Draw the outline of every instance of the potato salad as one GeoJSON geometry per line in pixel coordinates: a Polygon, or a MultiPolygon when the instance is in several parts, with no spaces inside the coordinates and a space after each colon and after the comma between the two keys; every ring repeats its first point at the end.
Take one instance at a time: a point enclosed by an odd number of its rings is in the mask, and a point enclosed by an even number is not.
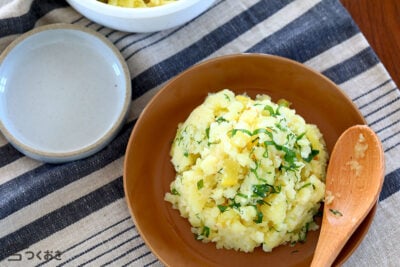
{"type": "Polygon", "coordinates": [[[265,252],[270,252],[273,248],[283,244],[293,244],[306,241],[307,231],[319,229],[313,218],[318,212],[325,193],[325,180],[328,155],[322,134],[316,126],[309,124],[291,108],[289,101],[281,100],[274,104],[268,95],[259,95],[252,99],[246,95],[235,95],[229,88],[208,95],[203,104],[194,109],[185,122],[178,125],[176,134],[171,147],[171,160],[176,172],[176,177],[165,196],[165,200],[171,203],[173,208],[179,210],[180,215],[188,219],[196,239],[206,242],[215,242],[217,248],[231,249],[250,252],[260,245],[265,252]]]}

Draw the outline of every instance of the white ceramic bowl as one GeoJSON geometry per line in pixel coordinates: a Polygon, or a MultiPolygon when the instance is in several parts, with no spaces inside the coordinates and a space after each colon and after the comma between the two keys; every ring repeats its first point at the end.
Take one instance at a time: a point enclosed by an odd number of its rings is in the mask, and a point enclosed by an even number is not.
{"type": "Polygon", "coordinates": [[[68,3],[80,13],[89,19],[97,23],[117,30],[129,32],[153,32],[168,29],[185,23],[194,18],[203,12],[215,2],[215,0],[177,0],[176,2],[160,6],[148,8],[130,8],[114,6],[102,3],[96,0],[67,0],[68,3]]]}
{"type": "Polygon", "coordinates": [[[90,155],[98,151],[108,144],[117,133],[124,121],[131,101],[131,84],[129,72],[125,62],[117,49],[105,38],[96,32],[83,27],[63,24],[52,25],[40,27],[22,35],[9,45],[0,58],[0,129],[9,142],[26,155],[45,162],[58,163],[79,159],[90,155]]]}

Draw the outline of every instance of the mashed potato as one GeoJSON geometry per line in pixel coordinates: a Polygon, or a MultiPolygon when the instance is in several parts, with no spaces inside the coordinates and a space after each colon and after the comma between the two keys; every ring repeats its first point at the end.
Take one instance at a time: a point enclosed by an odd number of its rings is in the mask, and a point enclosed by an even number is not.
{"type": "Polygon", "coordinates": [[[261,245],[264,251],[268,252],[278,245],[289,243],[304,242],[308,230],[318,229],[313,217],[318,211],[324,197],[326,168],[328,156],[321,133],[315,125],[308,124],[284,101],[273,103],[267,95],[258,95],[254,101],[245,95],[236,95],[231,91],[226,89],[209,95],[203,104],[194,109],[185,122],[179,125],[171,150],[172,162],[176,171],[176,179],[170,184],[171,192],[166,193],[165,200],[173,204],[173,208],[178,209],[183,217],[188,218],[197,239],[206,242],[215,242],[218,248],[233,249],[248,252],[261,245]]]}

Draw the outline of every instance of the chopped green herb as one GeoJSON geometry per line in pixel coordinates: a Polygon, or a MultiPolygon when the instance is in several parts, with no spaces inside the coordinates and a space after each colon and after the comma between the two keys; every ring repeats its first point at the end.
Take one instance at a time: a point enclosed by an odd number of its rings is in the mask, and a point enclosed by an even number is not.
{"type": "MultiPolygon", "coordinates": [[[[281,165],[279,168],[279,170],[293,171],[297,171],[298,170],[300,166],[298,166],[295,164],[291,165],[288,166],[286,165],[281,165]]],[[[298,179],[297,175],[296,178],[298,179]]]]}
{"type": "Polygon", "coordinates": [[[217,123],[228,122],[228,120],[226,120],[226,119],[222,117],[218,117],[216,120],[217,123]]]}
{"type": "Polygon", "coordinates": [[[176,138],[175,141],[177,141],[178,145],[180,145],[184,139],[184,138],[183,134],[187,134],[187,130],[188,126],[185,127],[185,128],[178,133],[176,138]]]}
{"type": "Polygon", "coordinates": [[[206,237],[209,237],[210,232],[210,228],[206,226],[204,226],[201,234],[206,237]]]}
{"type": "Polygon", "coordinates": [[[269,158],[269,155],[268,148],[266,147],[264,152],[262,156],[264,157],[262,158],[269,158]]]}
{"type": "MultiPolygon", "coordinates": [[[[206,134],[207,142],[209,140],[210,136],[210,127],[209,127],[207,128],[206,129],[206,134]]],[[[216,142],[208,142],[207,145],[209,146],[213,144],[216,144],[216,142]]]]}
{"type": "Polygon", "coordinates": [[[197,235],[195,235],[195,237],[197,240],[201,240],[205,238],[209,237],[210,232],[210,228],[206,226],[204,226],[202,230],[201,234],[197,235]]]}
{"type": "Polygon", "coordinates": [[[281,105],[279,105],[275,113],[277,115],[281,115],[280,112],[281,105]]]}
{"type": "Polygon", "coordinates": [[[257,224],[262,222],[263,218],[263,213],[259,210],[257,208],[257,212],[256,219],[254,220],[255,224],[256,222],[257,224]]]}
{"type": "Polygon", "coordinates": [[[248,134],[250,136],[252,136],[252,132],[248,131],[250,130],[242,129],[233,129],[229,132],[231,133],[231,137],[234,137],[235,136],[237,132],[242,132],[248,134]]]}
{"type": "Polygon", "coordinates": [[[306,132],[301,133],[298,137],[297,135],[296,140],[297,141],[301,139],[305,136],[306,132]]]}
{"type": "Polygon", "coordinates": [[[207,141],[209,139],[210,127],[206,128],[205,133],[206,131],[206,135],[207,141]]]}
{"type": "Polygon", "coordinates": [[[267,105],[264,106],[264,110],[265,110],[269,112],[271,116],[275,116],[276,115],[274,110],[271,106],[267,105]]]}
{"type": "Polygon", "coordinates": [[[271,204],[267,202],[262,199],[260,199],[255,202],[260,205],[267,204],[265,205],[271,206],[271,204]]]}
{"type": "Polygon", "coordinates": [[[225,98],[229,101],[231,101],[231,100],[229,96],[229,94],[228,96],[225,92],[224,94],[225,98]]]}
{"type": "Polygon", "coordinates": [[[284,160],[288,163],[289,163],[290,166],[294,165],[295,163],[294,164],[296,157],[296,153],[295,151],[288,148],[284,146],[282,146],[282,151],[286,152],[285,153],[284,160]]]}
{"type": "Polygon", "coordinates": [[[187,157],[189,156],[189,154],[186,150],[186,152],[184,152],[184,156],[187,157]]]}
{"type": "Polygon", "coordinates": [[[247,199],[248,198],[247,195],[246,195],[242,193],[237,193],[237,196],[247,199]]]}
{"type": "Polygon", "coordinates": [[[298,189],[300,190],[301,189],[312,185],[312,183],[307,183],[305,184],[298,189]]]}
{"type": "Polygon", "coordinates": [[[250,170],[256,177],[259,181],[266,182],[266,180],[260,177],[259,176],[257,172],[259,165],[259,164],[257,161],[255,162],[256,166],[255,168],[251,168],[250,170]]]}
{"type": "Polygon", "coordinates": [[[202,179],[198,181],[197,184],[197,189],[199,190],[203,188],[204,187],[204,183],[203,179],[202,179]]]}
{"type": "Polygon", "coordinates": [[[266,158],[268,158],[269,157],[268,148],[269,145],[275,146],[275,142],[271,140],[272,141],[265,141],[264,144],[265,148],[265,152],[263,153],[263,157],[266,158]]]}
{"type": "Polygon", "coordinates": [[[255,130],[254,130],[252,134],[253,135],[255,135],[260,133],[269,134],[267,135],[271,134],[270,130],[267,128],[260,128],[255,130]]]}
{"type": "Polygon", "coordinates": [[[179,136],[178,134],[175,140],[176,143],[177,141],[178,145],[180,145],[184,138],[183,137],[180,133],[179,136]]]}
{"type": "Polygon", "coordinates": [[[307,158],[303,158],[305,161],[309,163],[310,161],[311,163],[312,158],[313,160],[315,156],[319,154],[319,150],[312,150],[308,157],[307,158]]]}
{"type": "Polygon", "coordinates": [[[228,206],[221,205],[217,205],[217,206],[221,213],[225,212],[228,208],[228,206]]]}
{"type": "Polygon", "coordinates": [[[282,150],[282,146],[277,144],[272,140],[268,140],[270,141],[265,141],[264,144],[266,146],[270,146],[268,145],[275,146],[277,150],[281,151],[282,150]]]}
{"type": "Polygon", "coordinates": [[[291,142],[290,141],[297,138],[295,134],[291,132],[289,132],[286,137],[287,142],[291,142]]]}
{"type": "Polygon", "coordinates": [[[198,220],[201,220],[200,214],[198,213],[195,214],[195,215],[198,220]]]}
{"type": "Polygon", "coordinates": [[[252,136],[256,135],[260,133],[264,133],[268,135],[272,140],[272,130],[268,128],[261,128],[257,129],[252,132],[250,130],[244,129],[232,129],[230,132],[231,137],[233,137],[235,136],[237,132],[241,132],[246,134],[250,136],[252,136]]]}
{"type": "Polygon", "coordinates": [[[265,198],[269,193],[279,193],[281,190],[281,186],[273,187],[275,186],[266,183],[265,184],[261,184],[253,185],[252,188],[254,196],[257,197],[265,198]]]}
{"type": "Polygon", "coordinates": [[[237,202],[236,203],[234,199],[230,199],[231,203],[230,202],[229,207],[237,209],[241,207],[241,204],[237,202]]]}
{"type": "Polygon", "coordinates": [[[287,132],[287,128],[285,126],[281,125],[282,119],[280,122],[275,124],[276,127],[280,130],[284,132],[287,132]]]}
{"type": "Polygon", "coordinates": [[[304,243],[305,243],[305,242],[307,238],[307,234],[309,229],[309,224],[311,223],[306,223],[306,225],[300,230],[299,235],[299,242],[304,243]]]}
{"type": "Polygon", "coordinates": [[[173,187],[171,191],[172,195],[176,195],[180,196],[180,193],[174,188],[173,187]]]}
{"type": "Polygon", "coordinates": [[[272,226],[268,229],[270,230],[274,230],[276,232],[281,232],[278,230],[273,226],[272,226]]]}
{"type": "Polygon", "coordinates": [[[343,215],[340,211],[333,209],[329,209],[329,211],[333,214],[337,216],[343,216],[343,215]]]}
{"type": "MultiPolygon", "coordinates": [[[[298,168],[298,166],[296,164],[297,155],[296,151],[289,148],[285,146],[282,146],[277,144],[272,140],[268,140],[270,141],[265,141],[264,144],[266,147],[270,145],[275,146],[275,147],[277,150],[285,152],[284,159],[288,164],[289,165],[281,165],[281,169],[282,168],[289,171],[297,170],[298,168]]],[[[266,154],[267,152],[263,153],[266,154]]]]}

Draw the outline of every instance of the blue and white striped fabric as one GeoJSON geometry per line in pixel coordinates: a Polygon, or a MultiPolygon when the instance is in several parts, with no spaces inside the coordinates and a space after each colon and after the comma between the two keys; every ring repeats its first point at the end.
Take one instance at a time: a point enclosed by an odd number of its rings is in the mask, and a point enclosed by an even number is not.
{"type": "Polygon", "coordinates": [[[141,111],[156,92],[171,78],[196,63],[220,55],[243,52],[253,52],[273,54],[290,58],[303,63],[322,73],[338,84],[359,108],[368,123],[381,138],[386,155],[386,176],[376,216],[367,236],[345,265],[352,266],[397,266],[400,262],[400,222],[399,207],[400,201],[400,92],[358,28],[338,0],[218,0],[210,9],[183,26],[161,32],[146,34],[125,33],[106,28],[88,20],[69,7],[65,1],[49,0],[0,0],[0,51],[22,33],[41,25],[63,22],[84,26],[95,30],[107,37],[119,49],[129,65],[132,78],[132,105],[128,122],[114,141],[103,150],[88,158],[61,165],[50,165],[35,161],[20,154],[0,135],[0,266],[107,266],[158,266],[162,265],[149,250],[139,235],[130,217],[124,198],[122,181],[123,159],[129,136],[141,111]]]}

